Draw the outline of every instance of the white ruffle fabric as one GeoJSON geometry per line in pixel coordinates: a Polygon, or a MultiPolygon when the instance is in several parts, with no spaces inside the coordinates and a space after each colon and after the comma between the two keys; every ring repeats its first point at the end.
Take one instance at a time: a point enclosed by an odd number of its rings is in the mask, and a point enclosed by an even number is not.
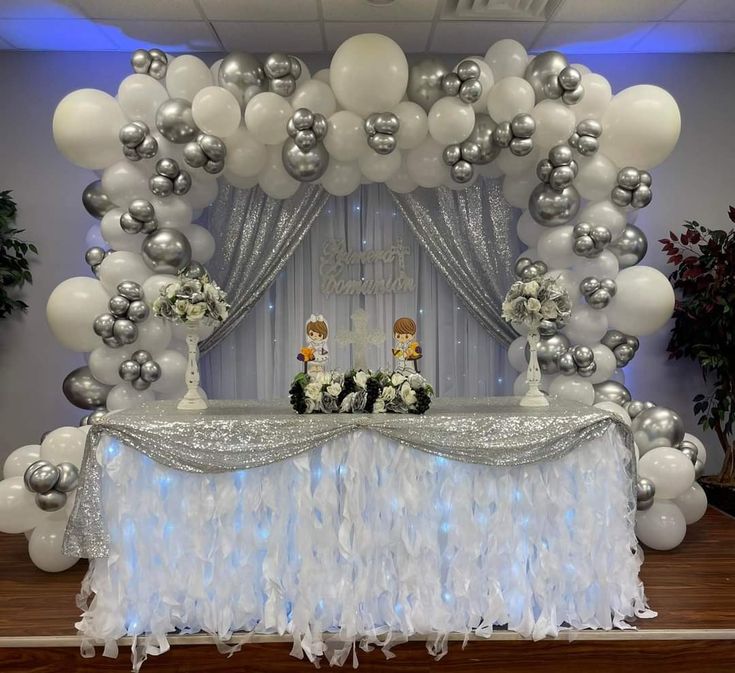
{"type": "Polygon", "coordinates": [[[613,425],[603,435],[554,460],[512,467],[496,467],[454,461],[422,452],[368,430],[358,430],[288,460],[243,471],[214,474],[192,474],[165,467],[114,439],[104,438],[96,452],[103,469],[103,507],[111,544],[109,557],[92,559],[78,602],[84,613],[77,627],[86,639],[82,653],[90,654],[91,641],[105,642],[105,654],[115,656],[119,637],[134,636],[133,665],[137,671],[146,656],[167,651],[169,633],[212,633],[222,652],[234,632],[290,634],[294,655],[341,665],[355,648],[377,643],[389,657],[391,647],[417,633],[427,636],[430,654],[444,655],[450,632],[489,637],[497,624],[534,639],[557,635],[560,628],[627,629],[626,617],[650,616],[638,573],[642,561],[635,537],[631,452],[613,425]]]}

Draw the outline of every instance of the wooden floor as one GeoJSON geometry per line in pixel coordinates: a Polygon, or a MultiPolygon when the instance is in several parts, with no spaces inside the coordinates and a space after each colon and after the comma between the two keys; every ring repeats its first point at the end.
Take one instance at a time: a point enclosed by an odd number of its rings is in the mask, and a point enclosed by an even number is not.
{"type": "MultiPolygon", "coordinates": [[[[449,654],[437,663],[427,655],[424,642],[411,642],[396,648],[394,660],[386,661],[381,652],[357,653],[362,671],[408,672],[491,670],[495,672],[522,671],[606,672],[627,669],[648,673],[735,671],[735,520],[711,508],[703,519],[688,530],[685,542],[673,552],[647,551],[641,575],[651,607],[660,614],[656,619],[638,621],[636,631],[591,632],[566,632],[563,638],[535,643],[518,640],[516,634],[499,632],[490,640],[472,640],[464,650],[459,642],[450,643],[449,654]],[[630,658],[631,664],[622,666],[621,657],[630,658]]],[[[73,625],[80,615],[74,600],[87,565],[84,561],[65,573],[54,575],[41,572],[29,561],[24,536],[0,535],[0,672],[13,673],[17,671],[58,672],[127,671],[129,667],[129,648],[121,648],[119,659],[82,659],[78,653],[79,640],[73,625]]],[[[288,656],[290,645],[278,639],[251,643],[230,659],[222,658],[204,637],[172,637],[173,648],[166,656],[150,658],[143,666],[143,672],[168,671],[306,671],[311,665],[288,656]]]]}

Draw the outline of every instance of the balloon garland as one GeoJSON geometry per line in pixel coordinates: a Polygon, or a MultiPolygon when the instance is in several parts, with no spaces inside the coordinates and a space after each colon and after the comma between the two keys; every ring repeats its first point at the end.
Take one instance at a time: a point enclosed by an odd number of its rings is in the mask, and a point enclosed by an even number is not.
{"type": "MultiPolygon", "coordinates": [[[[630,424],[640,453],[637,533],[652,548],[673,548],[683,539],[685,528],[703,514],[707,501],[693,477],[701,472],[706,453],[700,441],[686,433],[676,412],[630,398],[622,369],[635,357],[639,337],[660,329],[671,316],[675,295],[665,275],[639,264],[648,249],[645,234],[629,221],[632,210],[649,206],[653,196],[651,169],[671,154],[680,133],[680,113],[669,93],[652,85],[633,86],[614,95],[606,78],[552,50],[532,57],[514,40],[499,40],[481,56],[466,57],[451,69],[434,56],[410,65],[400,47],[386,35],[366,34],[349,38],[335,51],[329,69],[312,75],[304,62],[292,55],[274,52],[262,63],[249,53],[231,53],[210,67],[193,55],[171,56],[158,49],[137,50],[132,56],[133,73],[120,82],[116,97],[91,88],[74,91],[61,100],[52,119],[56,147],[75,165],[103,172],[82,191],[83,207],[101,222],[90,230],[85,258],[94,276],[70,278],[53,290],[46,307],[49,325],[62,346],[88,354],[88,364],[67,375],[62,390],[71,403],[90,412],[83,425],[111,410],[127,408],[156,397],[177,398],[184,394],[184,335],[149,312],[151,303],[178,272],[196,274],[215,252],[212,236],[193,221],[195,212],[209,205],[218,193],[217,177],[238,187],[259,186],[276,200],[291,197],[302,182],[316,182],[333,195],[347,195],[364,182],[381,182],[400,194],[419,187],[465,189],[481,175],[502,176],[506,201],[523,211],[518,222],[518,236],[528,248],[516,262],[516,273],[525,283],[550,274],[566,287],[576,305],[566,325],[550,316],[542,324],[538,354],[545,391],[606,409],[630,424]]],[[[56,429],[38,445],[19,448],[8,458],[0,488],[0,530],[30,533],[31,556],[40,568],[59,571],[74,562],[60,554],[60,534],[73,501],[74,469],[80,465],[86,427],[56,429]]],[[[522,334],[509,346],[509,361],[519,373],[513,392],[525,392],[526,338],[522,334]]]]}

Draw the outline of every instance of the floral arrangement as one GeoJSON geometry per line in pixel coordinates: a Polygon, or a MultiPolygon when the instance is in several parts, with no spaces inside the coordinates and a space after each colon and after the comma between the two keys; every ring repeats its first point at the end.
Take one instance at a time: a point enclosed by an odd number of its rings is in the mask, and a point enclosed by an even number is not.
{"type": "Polygon", "coordinates": [[[433,390],[424,377],[417,373],[401,372],[352,370],[346,373],[336,371],[307,374],[301,372],[294,378],[290,391],[290,401],[293,408],[300,414],[309,413],[402,413],[423,414],[430,406],[433,390]]]}
{"type": "Polygon", "coordinates": [[[557,278],[545,277],[539,280],[523,281],[516,281],[511,286],[502,305],[502,317],[508,322],[530,326],[544,320],[564,322],[571,314],[571,301],[567,290],[557,283],[557,278]]]}
{"type": "Polygon", "coordinates": [[[154,301],[152,307],[154,315],[170,320],[178,324],[194,324],[202,321],[209,322],[223,322],[228,316],[230,306],[226,300],[226,296],[222,289],[212,280],[201,265],[191,265],[179,273],[177,280],[161,288],[160,294],[154,301]]]}

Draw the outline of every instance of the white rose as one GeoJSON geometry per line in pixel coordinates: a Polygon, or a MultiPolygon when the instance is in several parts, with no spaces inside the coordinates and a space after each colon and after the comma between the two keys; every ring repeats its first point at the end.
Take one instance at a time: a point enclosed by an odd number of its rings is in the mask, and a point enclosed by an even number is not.
{"type": "Polygon", "coordinates": [[[312,382],[307,385],[305,389],[305,393],[306,397],[311,399],[316,400],[320,399],[321,395],[321,385],[315,382],[312,382]]]}
{"type": "Polygon", "coordinates": [[[398,373],[394,373],[391,378],[391,382],[393,386],[397,387],[401,385],[406,379],[402,374],[398,373]]]}
{"type": "Polygon", "coordinates": [[[170,283],[164,288],[165,296],[170,299],[174,299],[177,293],[178,289],[178,283],[170,283]]]}
{"type": "Polygon", "coordinates": [[[401,387],[400,392],[401,398],[406,405],[409,406],[413,405],[416,401],[417,397],[415,392],[406,381],[401,387]]]}
{"type": "Polygon", "coordinates": [[[385,386],[382,391],[380,397],[383,401],[388,402],[392,401],[396,395],[396,389],[391,386],[385,386]]]}
{"type": "Polygon", "coordinates": [[[376,399],[373,405],[373,413],[385,413],[385,402],[381,399],[376,399]]]}
{"type": "Polygon", "coordinates": [[[538,299],[531,297],[526,300],[525,305],[527,310],[532,313],[536,313],[540,312],[541,307],[541,303],[538,299]]]}
{"type": "Polygon", "coordinates": [[[340,406],[340,411],[346,413],[351,411],[352,407],[352,401],[356,393],[348,393],[343,400],[340,406]]]}
{"type": "Polygon", "coordinates": [[[363,371],[358,371],[355,375],[354,379],[356,384],[359,388],[366,388],[368,378],[368,374],[363,371]]]}
{"type": "Polygon", "coordinates": [[[326,389],[327,393],[332,396],[337,397],[341,391],[341,386],[337,383],[333,383],[329,385],[328,385],[326,389]]]}
{"type": "Polygon", "coordinates": [[[527,297],[537,297],[540,286],[537,281],[530,281],[523,284],[523,294],[527,297]]]}
{"type": "Polygon", "coordinates": [[[408,378],[408,382],[411,388],[415,390],[422,388],[424,386],[425,380],[420,374],[410,374],[408,378]]]}
{"type": "Polygon", "coordinates": [[[331,377],[328,372],[319,372],[315,378],[315,382],[322,386],[328,385],[330,383],[331,377]]]}
{"type": "Polygon", "coordinates": [[[187,308],[186,312],[187,316],[190,320],[199,320],[203,318],[205,314],[207,309],[206,304],[202,303],[195,304],[190,304],[187,308]]]}

